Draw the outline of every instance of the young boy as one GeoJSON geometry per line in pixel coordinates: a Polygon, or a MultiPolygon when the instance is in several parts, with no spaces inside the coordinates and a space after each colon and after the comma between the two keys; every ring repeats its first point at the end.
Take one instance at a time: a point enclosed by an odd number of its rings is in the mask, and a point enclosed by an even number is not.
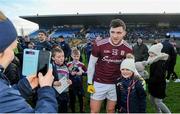
{"type": "MultiPolygon", "coordinates": [[[[65,59],[63,50],[58,48],[56,48],[52,50],[53,70],[53,75],[55,76],[55,80],[53,84],[55,86],[61,86],[61,83],[59,81],[61,78],[66,77],[68,79],[68,83],[71,84],[72,84],[71,80],[69,80],[69,71],[67,67],[64,63],[64,59],[65,59]]],[[[57,98],[59,106],[58,106],[60,114],[61,113],[67,113],[68,111],[68,103],[69,99],[68,94],[68,88],[66,89],[60,94],[58,94],[57,98]]]]}
{"type": "Polygon", "coordinates": [[[146,109],[146,94],[141,81],[140,77],[135,75],[136,71],[134,60],[135,59],[130,58],[126,58],[128,59],[123,60],[120,67],[121,76],[117,79],[116,85],[117,99],[117,104],[116,106],[118,113],[122,112],[123,113],[145,113],[146,109]]]}
{"type": "Polygon", "coordinates": [[[171,113],[170,111],[162,101],[163,98],[165,98],[166,94],[165,95],[166,85],[166,80],[165,76],[166,70],[166,63],[165,65],[167,58],[168,60],[168,55],[164,53],[161,53],[163,46],[161,43],[159,43],[150,47],[149,51],[149,57],[147,61],[150,66],[150,75],[148,83],[148,90],[150,94],[150,100],[155,107],[157,111],[157,113],[171,113]]]}
{"type": "Polygon", "coordinates": [[[78,97],[80,110],[81,113],[84,112],[84,103],[83,105],[84,100],[84,96],[83,81],[83,76],[86,75],[87,68],[86,68],[84,64],[79,61],[80,59],[80,51],[77,49],[73,49],[71,55],[71,56],[73,59],[73,61],[69,62],[67,65],[69,69],[70,73],[70,78],[72,81],[72,85],[70,87],[70,104],[72,112],[75,112],[75,106],[76,96],[78,97]]]}

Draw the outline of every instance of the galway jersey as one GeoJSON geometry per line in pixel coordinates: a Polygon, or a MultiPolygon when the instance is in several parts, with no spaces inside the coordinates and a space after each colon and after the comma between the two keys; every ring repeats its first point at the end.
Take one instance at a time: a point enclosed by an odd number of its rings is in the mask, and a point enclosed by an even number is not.
{"type": "Polygon", "coordinates": [[[94,44],[92,51],[92,55],[98,58],[97,62],[95,66],[95,72],[93,81],[94,81],[107,84],[114,84],[117,78],[119,77],[120,73],[120,65],[122,60],[126,58],[126,54],[128,53],[132,53],[132,49],[126,41],[122,40],[120,44],[118,45],[113,45],[113,44],[110,39],[111,38],[109,38],[101,40],[94,44]]]}

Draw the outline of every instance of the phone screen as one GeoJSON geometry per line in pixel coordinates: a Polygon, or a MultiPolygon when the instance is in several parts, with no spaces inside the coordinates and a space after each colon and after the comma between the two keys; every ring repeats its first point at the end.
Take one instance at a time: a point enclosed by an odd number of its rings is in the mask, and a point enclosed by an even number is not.
{"type": "Polygon", "coordinates": [[[52,54],[48,51],[40,51],[39,53],[39,57],[38,60],[39,58],[38,63],[38,68],[37,73],[41,72],[44,76],[47,72],[49,67],[51,55],[52,54]]]}

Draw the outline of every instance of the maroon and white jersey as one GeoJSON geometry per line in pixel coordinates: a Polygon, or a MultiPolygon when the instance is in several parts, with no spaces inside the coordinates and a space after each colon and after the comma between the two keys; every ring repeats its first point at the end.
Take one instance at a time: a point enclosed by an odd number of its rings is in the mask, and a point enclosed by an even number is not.
{"type": "Polygon", "coordinates": [[[68,63],[67,62],[67,66],[70,71],[71,72],[74,67],[76,67],[84,73],[88,72],[87,71],[87,68],[86,67],[83,63],[79,61],[77,62],[72,61],[68,63]]]}
{"type": "Polygon", "coordinates": [[[122,60],[126,58],[126,54],[128,53],[132,53],[132,49],[126,41],[122,40],[120,44],[118,45],[113,45],[110,39],[111,38],[107,38],[97,42],[98,43],[94,44],[92,51],[92,54],[93,56],[98,58],[95,68],[94,81],[107,84],[114,84],[116,79],[119,77],[120,73],[120,65],[122,60]]]}

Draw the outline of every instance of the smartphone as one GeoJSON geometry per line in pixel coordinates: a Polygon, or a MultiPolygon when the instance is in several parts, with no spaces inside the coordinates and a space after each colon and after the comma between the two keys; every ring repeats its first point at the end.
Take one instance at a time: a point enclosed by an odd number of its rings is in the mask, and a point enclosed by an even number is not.
{"type": "Polygon", "coordinates": [[[51,52],[47,51],[40,51],[39,54],[38,60],[38,64],[37,73],[41,72],[44,76],[47,72],[49,68],[51,57],[51,52]]]}
{"type": "Polygon", "coordinates": [[[27,76],[32,75],[37,73],[38,64],[39,50],[28,49],[24,49],[23,56],[23,61],[22,74],[23,76],[27,76]]]}
{"type": "Polygon", "coordinates": [[[50,65],[51,53],[52,52],[46,51],[37,50],[29,49],[24,49],[23,58],[23,65],[22,72],[23,76],[27,76],[36,74],[36,75],[40,72],[44,75],[46,74],[50,65]]]}

